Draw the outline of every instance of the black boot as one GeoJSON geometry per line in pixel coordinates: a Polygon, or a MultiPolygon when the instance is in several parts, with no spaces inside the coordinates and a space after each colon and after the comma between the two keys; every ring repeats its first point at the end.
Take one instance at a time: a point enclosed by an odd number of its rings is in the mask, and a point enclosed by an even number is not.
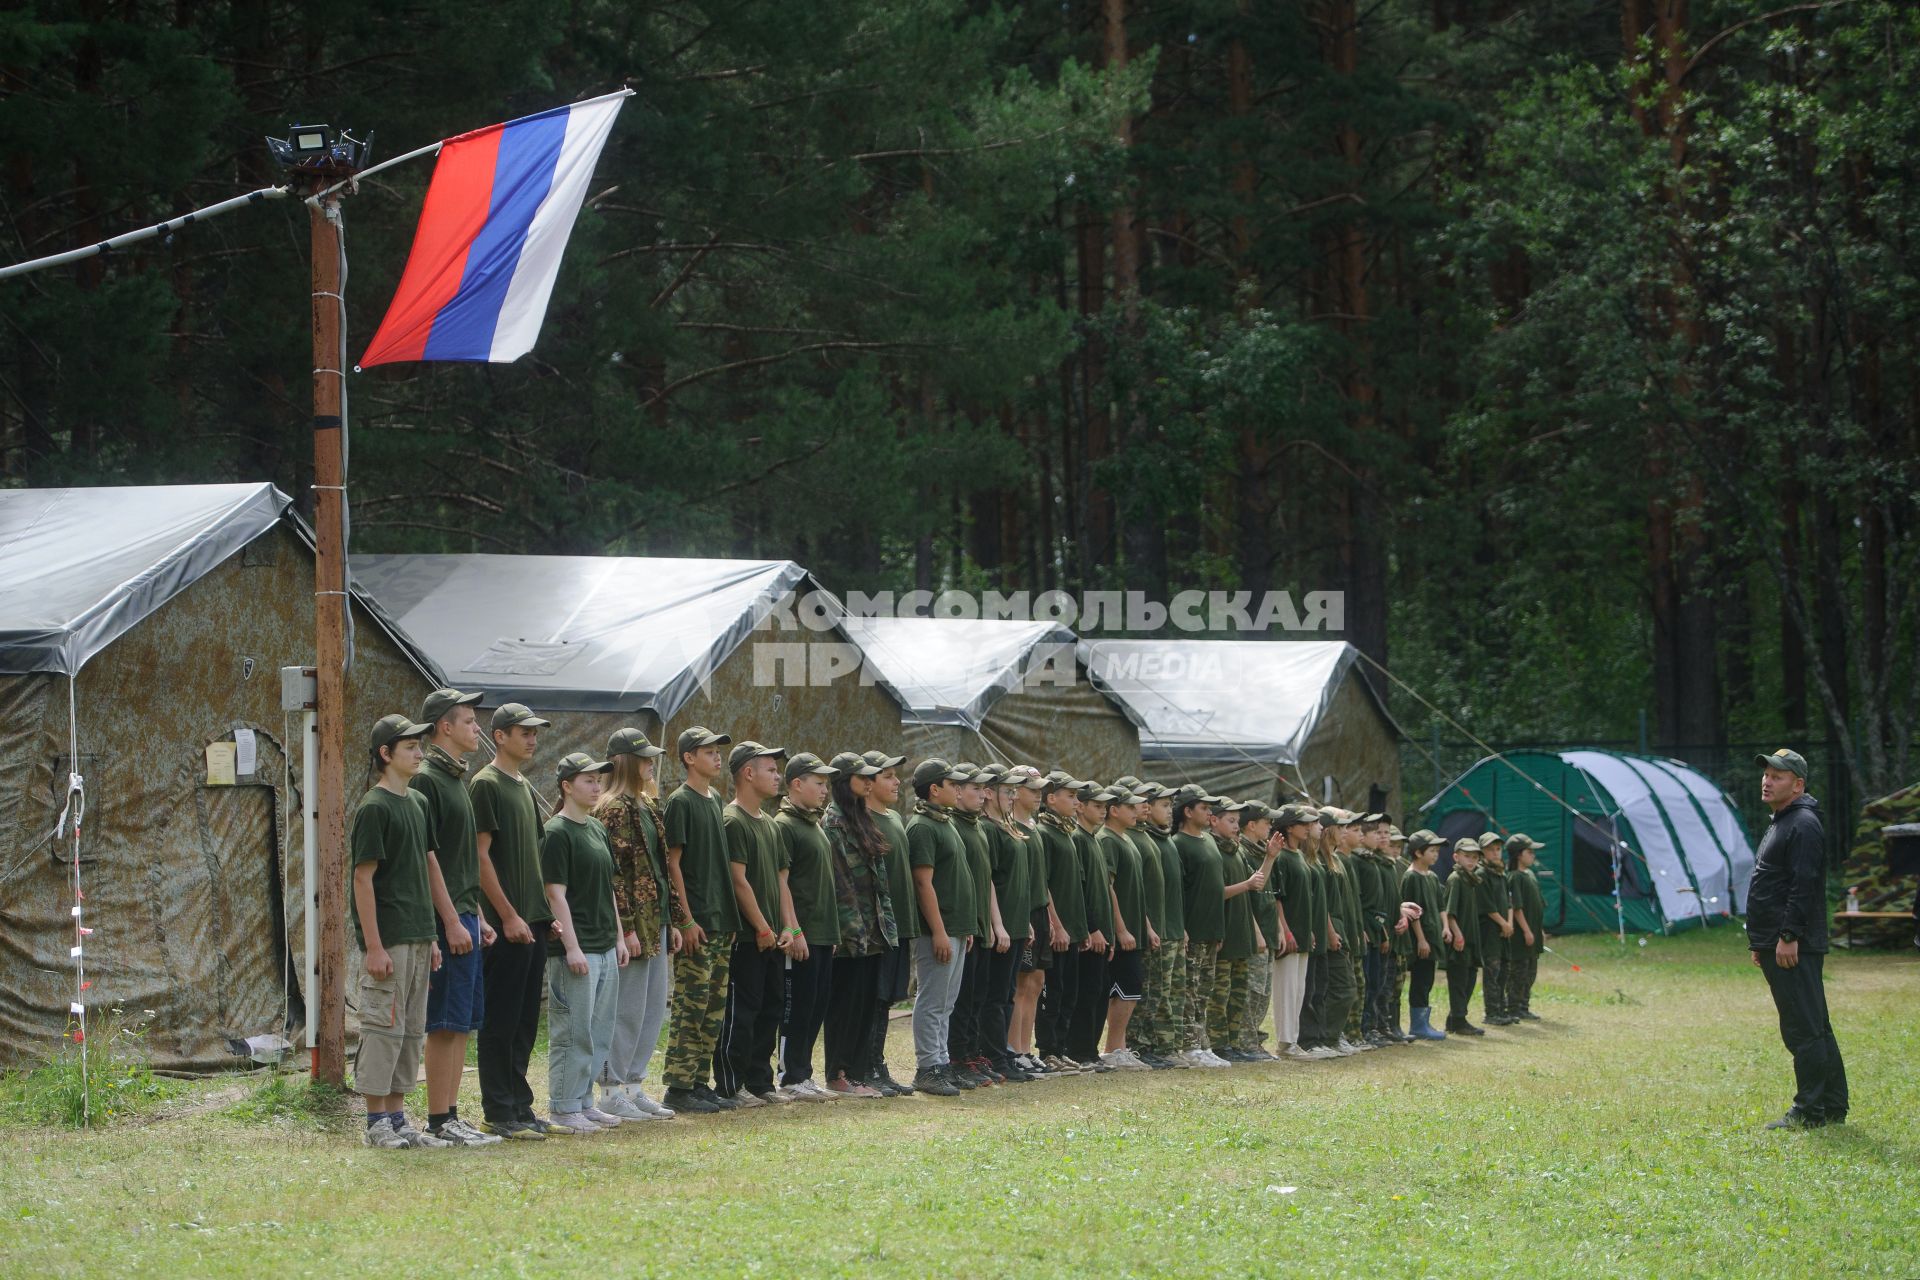
{"type": "Polygon", "coordinates": [[[913,1085],[895,1080],[891,1075],[885,1059],[885,1045],[888,1022],[884,1017],[876,1023],[870,1049],[872,1069],[867,1082],[885,1092],[889,1089],[900,1095],[910,1095],[916,1091],[913,1085]]]}

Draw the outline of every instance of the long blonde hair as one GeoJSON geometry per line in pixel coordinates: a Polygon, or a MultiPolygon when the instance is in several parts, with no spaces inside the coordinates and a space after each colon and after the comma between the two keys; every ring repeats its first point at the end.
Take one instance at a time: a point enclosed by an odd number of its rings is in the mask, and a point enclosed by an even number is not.
{"type": "Polygon", "coordinates": [[[657,768],[652,776],[643,777],[643,762],[641,757],[630,754],[614,755],[607,786],[595,807],[596,813],[623,797],[632,796],[644,803],[654,800],[658,795],[657,768]]]}

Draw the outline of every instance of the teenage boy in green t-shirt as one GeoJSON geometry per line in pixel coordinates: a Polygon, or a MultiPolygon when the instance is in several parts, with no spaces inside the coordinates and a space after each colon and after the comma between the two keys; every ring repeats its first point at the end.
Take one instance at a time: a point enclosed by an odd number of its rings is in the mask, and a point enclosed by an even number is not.
{"type": "Polygon", "coordinates": [[[536,754],[540,729],[549,724],[522,703],[506,703],[492,711],[488,725],[494,747],[494,760],[474,772],[467,785],[475,822],[475,843],[485,922],[498,933],[482,960],[486,1006],[475,1049],[486,1131],[514,1140],[538,1140],[554,1132],[549,1122],[535,1115],[527,1070],[538,1032],[545,983],[546,931],[552,915],[542,886],[539,856],[541,821],[534,790],[524,773],[536,754]]]}
{"type": "Polygon", "coordinates": [[[954,826],[953,812],[959,800],[959,785],[969,777],[938,757],[921,761],[912,773],[917,802],[906,832],[922,934],[914,940],[916,991],[912,1020],[917,1066],[915,1089],[936,1096],[956,1096],[963,1087],[949,1059],[950,1018],[958,996],[963,962],[974,940],[964,934],[974,917],[973,880],[964,844],[954,826]]]}
{"type": "Polygon", "coordinates": [[[814,753],[801,751],[790,757],[781,771],[787,788],[774,819],[787,865],[787,889],[796,923],[785,977],[779,1045],[779,1088],[800,1102],[831,1102],[839,1096],[813,1080],[813,1052],[828,1010],[836,948],[841,936],[831,843],[824,824],[831,793],[830,780],[837,772],[814,753]]]}
{"type": "Polygon", "coordinates": [[[781,749],[745,740],[733,746],[727,761],[735,795],[723,813],[731,883],[741,925],[732,949],[723,1025],[714,1058],[715,1091],[747,1108],[795,1100],[774,1083],[771,1063],[776,1047],[784,987],[783,974],[786,961],[804,952],[787,882],[788,860],[779,832],[762,808],[779,790],[781,749]]]}
{"type": "Polygon", "coordinates": [[[1506,843],[1509,888],[1516,937],[1509,947],[1508,999],[1507,1012],[1513,1019],[1531,1021],[1542,1020],[1530,1008],[1531,993],[1537,977],[1539,958],[1545,944],[1544,901],[1535,871],[1536,851],[1545,846],[1523,833],[1515,833],[1506,843]]]}
{"type": "Polygon", "coordinates": [[[713,788],[725,765],[722,748],[732,744],[730,736],[696,725],[682,731],[675,744],[686,778],[669,796],[663,810],[668,873],[676,903],[685,914],[674,924],[682,931],[682,948],[675,960],[664,1082],[668,1089],[662,1103],[676,1112],[709,1113],[741,1106],[731,1095],[715,1092],[709,1081],[725,1015],[729,986],[729,966],[740,921],[732,886],[727,841],[722,820],[723,802],[713,788]]]}
{"type": "Polygon", "coordinates": [[[1469,1023],[1470,1002],[1480,963],[1480,939],[1483,926],[1492,927],[1482,918],[1478,870],[1480,844],[1472,838],[1462,838],[1453,845],[1454,866],[1446,882],[1442,924],[1450,940],[1446,956],[1449,1008],[1445,1029],[1449,1034],[1484,1035],[1484,1030],[1469,1023]]]}
{"type": "Polygon", "coordinates": [[[886,1096],[912,1095],[914,1086],[892,1076],[885,1056],[893,1006],[908,998],[913,970],[914,944],[920,930],[905,821],[899,810],[903,779],[899,771],[905,757],[875,749],[861,753],[863,764],[875,770],[864,801],[876,826],[886,836],[891,850],[887,859],[888,892],[897,929],[897,943],[887,948],[882,958],[870,1030],[871,1041],[868,1057],[872,1067],[866,1082],[886,1096]]]}
{"type": "Polygon", "coordinates": [[[1508,1009],[1508,963],[1510,952],[1518,948],[1519,933],[1514,923],[1506,870],[1502,860],[1503,841],[1497,833],[1489,831],[1480,836],[1481,871],[1480,882],[1482,925],[1481,946],[1483,1025],[1511,1026],[1519,1021],[1508,1009]]]}
{"type": "Polygon", "coordinates": [[[1046,864],[1049,899],[1061,931],[1050,934],[1051,967],[1047,969],[1035,1024],[1036,1051],[1050,1074],[1077,1074],[1086,1069],[1068,1056],[1078,992],[1079,956],[1086,946],[1087,924],[1080,850],[1074,839],[1078,780],[1057,769],[1046,776],[1041,809],[1036,815],[1035,831],[1046,864]]]}
{"type": "Polygon", "coordinates": [[[1146,911],[1145,869],[1141,852],[1130,837],[1146,799],[1124,788],[1107,792],[1111,797],[1103,826],[1096,835],[1112,868],[1112,889],[1114,904],[1115,948],[1108,970],[1106,1037],[1100,1063],[1117,1070],[1145,1070],[1151,1067],[1129,1045],[1129,1031],[1135,1010],[1146,991],[1146,957],[1160,945],[1146,911]]]}
{"type": "Polygon", "coordinates": [[[432,726],[425,744],[425,761],[408,786],[425,801],[428,817],[428,870],[443,964],[433,972],[428,991],[425,1058],[430,1132],[459,1146],[484,1146],[502,1142],[500,1135],[482,1132],[459,1117],[457,1105],[469,1034],[479,1029],[484,1013],[482,950],[496,941],[492,928],[479,919],[480,889],[472,803],[463,780],[468,770],[467,757],[479,747],[480,726],[473,708],[485,695],[438,688],[426,696],[420,722],[432,726]]]}
{"type": "Polygon", "coordinates": [[[404,1112],[404,1098],[416,1082],[425,1032],[428,977],[440,961],[428,872],[429,855],[426,804],[408,785],[424,761],[421,739],[431,728],[397,714],[384,717],[373,726],[369,742],[376,782],[356,805],[349,827],[355,929],[363,952],[358,997],[362,1034],[355,1064],[354,1085],[366,1100],[365,1146],[388,1149],[451,1146],[448,1140],[414,1128],[404,1112]]]}
{"type": "Polygon", "coordinates": [[[962,962],[960,986],[949,1028],[949,1056],[956,1082],[963,1087],[989,1087],[1006,1081],[987,1061],[988,1047],[982,1032],[987,996],[987,960],[1000,934],[995,929],[991,875],[991,856],[987,833],[982,824],[988,784],[998,780],[998,769],[961,762],[953,768],[967,777],[960,784],[953,825],[966,851],[968,871],[972,882],[973,913],[963,933],[955,929],[957,935],[975,940],[962,962]]]}

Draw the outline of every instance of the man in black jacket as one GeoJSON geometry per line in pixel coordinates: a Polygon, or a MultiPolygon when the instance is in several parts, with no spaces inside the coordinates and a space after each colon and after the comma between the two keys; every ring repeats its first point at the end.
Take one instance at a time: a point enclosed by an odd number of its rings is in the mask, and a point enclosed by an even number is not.
{"type": "Polygon", "coordinates": [[[1816,800],[1806,794],[1806,761],[1799,753],[1782,749],[1756,758],[1763,769],[1761,799],[1773,812],[1770,826],[1759,846],[1748,891],[1747,930],[1753,962],[1764,972],[1778,1013],[1782,1039],[1793,1057],[1797,1088],[1793,1104],[1783,1118],[1769,1122],[1769,1129],[1810,1128],[1843,1121],[1849,1106],[1844,1067],[1829,1019],[1821,972],[1828,943],[1824,882],[1824,836],[1816,800]]]}

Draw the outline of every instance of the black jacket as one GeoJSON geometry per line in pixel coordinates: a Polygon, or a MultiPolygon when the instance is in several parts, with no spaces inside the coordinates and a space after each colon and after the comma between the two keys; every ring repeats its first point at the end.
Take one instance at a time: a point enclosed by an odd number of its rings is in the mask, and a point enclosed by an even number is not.
{"type": "Polygon", "coordinates": [[[1775,814],[1759,846],[1748,891],[1746,926],[1751,949],[1772,949],[1783,929],[1792,930],[1804,951],[1827,952],[1829,943],[1824,876],[1824,833],[1816,799],[1804,794],[1775,814]]]}

